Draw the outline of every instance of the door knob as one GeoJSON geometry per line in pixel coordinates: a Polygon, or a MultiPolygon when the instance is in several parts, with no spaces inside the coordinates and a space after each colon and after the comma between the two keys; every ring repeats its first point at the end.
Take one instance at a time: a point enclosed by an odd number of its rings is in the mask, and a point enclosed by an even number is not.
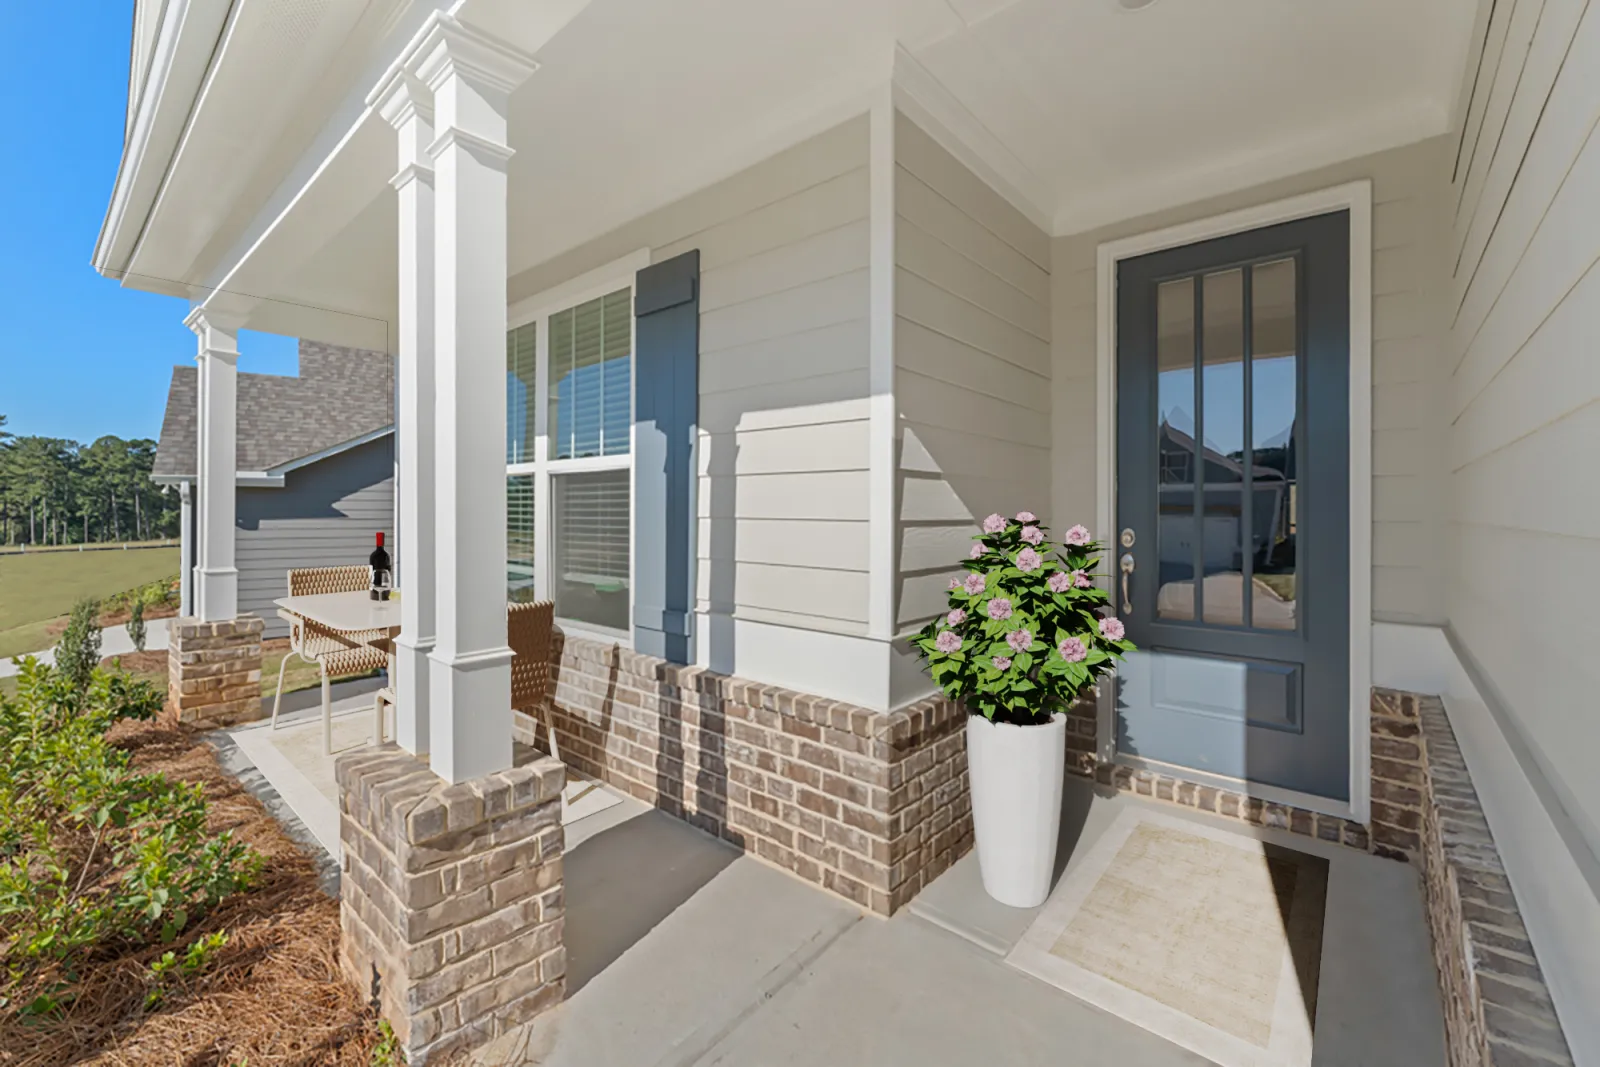
{"type": "MultiPolygon", "coordinates": [[[[1130,552],[1125,552],[1120,559],[1122,603],[1122,612],[1124,616],[1131,615],[1133,609],[1131,602],[1129,587],[1131,577],[1136,567],[1134,555],[1130,552]]],[[[1125,543],[1130,537],[1131,531],[1124,531],[1125,543]]]]}

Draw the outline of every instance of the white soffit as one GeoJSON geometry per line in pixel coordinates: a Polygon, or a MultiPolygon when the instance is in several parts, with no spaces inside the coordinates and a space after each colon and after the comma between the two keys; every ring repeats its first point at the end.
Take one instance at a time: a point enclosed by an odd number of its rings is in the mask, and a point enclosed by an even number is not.
{"type": "Polygon", "coordinates": [[[1448,0],[1340,0],[1336,4],[1258,0],[1183,0],[1129,13],[1111,0],[954,0],[969,25],[961,31],[910,51],[920,72],[943,88],[948,105],[933,114],[1001,174],[1000,191],[1032,201],[1030,214],[1047,213],[1055,233],[1072,233],[1446,132],[1458,86],[1465,39],[1471,31],[1476,6],[1448,0]],[[978,124],[1005,152],[984,152],[961,127],[978,124]]]}

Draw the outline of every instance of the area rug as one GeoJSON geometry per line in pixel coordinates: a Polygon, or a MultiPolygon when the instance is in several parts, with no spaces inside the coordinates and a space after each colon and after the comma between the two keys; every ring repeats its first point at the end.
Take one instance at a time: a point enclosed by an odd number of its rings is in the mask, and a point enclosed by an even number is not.
{"type": "Polygon", "coordinates": [[[1010,965],[1227,1067],[1307,1067],[1310,1063],[1328,879],[1328,860],[1232,832],[1130,806],[1054,890],[1035,921],[1006,958],[1010,965]]]}

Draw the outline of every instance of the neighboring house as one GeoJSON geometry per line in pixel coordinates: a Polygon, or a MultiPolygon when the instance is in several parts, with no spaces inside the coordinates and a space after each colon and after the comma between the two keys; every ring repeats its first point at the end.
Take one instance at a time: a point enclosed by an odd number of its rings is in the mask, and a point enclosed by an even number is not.
{"type": "MultiPolygon", "coordinates": [[[[230,457],[233,335],[243,326],[395,353],[403,630],[397,645],[398,743],[451,784],[501,772],[528,723],[507,710],[506,597],[553,599],[563,635],[554,719],[565,759],[880,913],[899,909],[970,844],[958,712],[936,699],[902,638],[944,608],[946,584],[984,515],[1032,509],[1059,531],[1081,521],[1109,546],[1106,576],[1142,652],[1072,738],[1081,764],[1124,784],[1134,769],[1283,806],[1283,822],[1390,853],[1424,854],[1426,775],[1393,759],[1417,745],[1374,711],[1373,687],[1443,694],[1574,1055],[1599,1063],[1600,915],[1600,725],[1593,608],[1600,544],[1593,486],[1555,477],[1600,446],[1599,330],[1600,8],[1575,0],[1294,4],[1017,0],[586,0],[162,5],[140,1],[127,143],[94,264],[127,286],[186,292],[209,379],[198,400],[213,456],[230,457]],[[802,780],[825,783],[821,820],[787,802],[802,780]],[[1254,489],[1213,495],[1205,468],[1254,489]]],[[[199,614],[224,623],[239,609],[222,565],[199,614]]],[[[201,538],[224,549],[232,506],[220,501],[201,538]]]]}
{"type": "MultiPolygon", "coordinates": [[[[238,374],[235,549],[239,612],[260,615],[270,638],[288,633],[272,602],[286,594],[286,571],[293,567],[365,565],[377,531],[392,536],[394,520],[393,361],[387,354],[300,341],[298,377],[246,373],[238,374]]],[[[195,476],[198,441],[197,368],[174,367],[153,473],[155,482],[178,486],[182,495],[182,611],[192,613],[195,554],[195,476]]]]}

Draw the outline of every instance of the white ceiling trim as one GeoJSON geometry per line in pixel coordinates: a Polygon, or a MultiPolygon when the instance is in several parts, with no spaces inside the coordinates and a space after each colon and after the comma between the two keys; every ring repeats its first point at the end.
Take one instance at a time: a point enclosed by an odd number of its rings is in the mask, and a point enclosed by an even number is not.
{"type": "Polygon", "coordinates": [[[1027,167],[988,127],[965,107],[948,88],[905,48],[896,46],[892,78],[897,105],[942,146],[1047,234],[1051,232],[1058,211],[1057,198],[1046,181],[1027,167]]]}
{"type": "Polygon", "coordinates": [[[1079,234],[1103,226],[1229,194],[1440,135],[1450,127],[1449,107],[1420,99],[1408,105],[1385,110],[1381,116],[1362,115],[1333,128],[1310,131],[1303,137],[1256,152],[1252,152],[1176,172],[1157,172],[1151,180],[1122,184],[1100,195],[1083,198],[1060,209],[1050,231],[1056,236],[1079,234]]]}

